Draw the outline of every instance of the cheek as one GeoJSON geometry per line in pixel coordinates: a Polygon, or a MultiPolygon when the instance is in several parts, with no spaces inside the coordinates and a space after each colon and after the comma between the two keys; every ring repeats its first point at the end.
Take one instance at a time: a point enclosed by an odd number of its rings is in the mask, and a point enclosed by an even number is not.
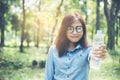
{"type": "Polygon", "coordinates": [[[80,36],[82,39],[83,35],[83,32],[81,32],[80,36]]]}
{"type": "Polygon", "coordinates": [[[71,41],[72,40],[77,40],[77,41],[81,39],[83,36],[83,32],[80,33],[76,35],[79,36],[77,38],[73,38],[72,39],[71,34],[67,33],[66,34],[67,39],[71,41]]]}
{"type": "Polygon", "coordinates": [[[80,35],[79,33],[79,37],[78,40],[79,40],[83,37],[83,33],[81,33],[80,35]]]}
{"type": "Polygon", "coordinates": [[[69,40],[70,34],[69,33],[66,33],[66,36],[69,40]]]}

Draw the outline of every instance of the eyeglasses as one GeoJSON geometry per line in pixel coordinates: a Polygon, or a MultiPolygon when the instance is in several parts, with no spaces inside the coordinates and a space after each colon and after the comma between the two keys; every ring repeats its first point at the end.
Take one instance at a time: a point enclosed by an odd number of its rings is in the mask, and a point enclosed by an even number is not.
{"type": "Polygon", "coordinates": [[[71,26],[67,28],[67,30],[69,33],[73,33],[74,32],[74,28],[78,34],[79,33],[83,31],[83,27],[81,26],[76,26],[75,28],[71,26]]]}

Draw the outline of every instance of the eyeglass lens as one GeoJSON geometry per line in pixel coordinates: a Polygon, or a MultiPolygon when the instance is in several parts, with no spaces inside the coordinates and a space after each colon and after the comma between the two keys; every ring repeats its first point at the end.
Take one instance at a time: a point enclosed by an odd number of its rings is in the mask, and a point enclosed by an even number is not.
{"type": "Polygon", "coordinates": [[[72,27],[68,27],[68,32],[73,33],[75,28],[76,32],[78,32],[79,33],[83,31],[83,27],[82,26],[78,26],[74,28],[75,27],[70,26],[72,27]]]}

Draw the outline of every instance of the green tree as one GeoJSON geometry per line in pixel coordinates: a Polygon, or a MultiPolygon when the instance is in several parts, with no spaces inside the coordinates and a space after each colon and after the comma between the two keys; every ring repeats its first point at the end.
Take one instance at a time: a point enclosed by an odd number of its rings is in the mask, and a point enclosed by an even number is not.
{"type": "Polygon", "coordinates": [[[51,43],[52,43],[54,35],[58,21],[58,17],[60,16],[61,11],[60,10],[63,4],[63,0],[61,0],[61,2],[57,8],[55,19],[55,21],[52,31],[53,34],[51,38],[51,43]]]}
{"type": "Polygon", "coordinates": [[[10,9],[12,5],[17,4],[20,2],[17,0],[12,1],[14,0],[0,0],[0,20],[1,24],[0,22],[1,36],[0,40],[1,39],[0,45],[2,48],[5,44],[5,31],[8,21],[9,23],[10,17],[9,15],[11,15],[10,9]]]}
{"type": "Polygon", "coordinates": [[[15,36],[17,36],[17,32],[20,30],[21,22],[18,18],[19,17],[15,14],[14,13],[11,17],[11,21],[10,19],[12,26],[12,30],[16,31],[15,32],[15,36]]]}
{"type": "Polygon", "coordinates": [[[119,5],[120,1],[120,0],[111,0],[111,4],[109,4],[110,0],[108,3],[108,0],[104,0],[104,12],[106,17],[107,23],[107,28],[108,32],[107,30],[108,38],[108,43],[107,44],[108,48],[112,50],[113,49],[115,49],[115,23],[117,19],[118,14],[120,10],[120,3],[119,5]]]}
{"type": "Polygon", "coordinates": [[[6,0],[0,0],[0,22],[1,36],[1,40],[0,45],[2,48],[5,44],[4,43],[4,37],[5,35],[4,34],[6,22],[5,17],[5,15],[8,11],[9,7],[8,2],[10,1],[6,0]]]}
{"type": "Polygon", "coordinates": [[[100,5],[100,0],[97,0],[96,3],[96,32],[100,27],[100,9],[99,11],[100,5]]]}
{"type": "Polygon", "coordinates": [[[22,5],[23,13],[23,23],[21,31],[21,41],[20,48],[20,52],[23,52],[23,48],[24,36],[25,23],[25,0],[22,0],[22,3],[23,7],[22,5]]]}
{"type": "Polygon", "coordinates": [[[116,27],[115,32],[116,30],[115,36],[116,34],[116,41],[115,41],[117,46],[119,46],[119,41],[118,43],[119,39],[119,37],[120,33],[119,35],[120,31],[119,33],[120,25],[120,16],[118,16],[115,27],[116,27]]]}

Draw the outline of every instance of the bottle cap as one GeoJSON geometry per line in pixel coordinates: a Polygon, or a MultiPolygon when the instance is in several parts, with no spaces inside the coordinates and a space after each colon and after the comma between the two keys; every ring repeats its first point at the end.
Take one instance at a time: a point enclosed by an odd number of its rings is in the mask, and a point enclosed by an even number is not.
{"type": "Polygon", "coordinates": [[[97,34],[101,34],[102,32],[102,30],[97,30],[97,34]]]}

